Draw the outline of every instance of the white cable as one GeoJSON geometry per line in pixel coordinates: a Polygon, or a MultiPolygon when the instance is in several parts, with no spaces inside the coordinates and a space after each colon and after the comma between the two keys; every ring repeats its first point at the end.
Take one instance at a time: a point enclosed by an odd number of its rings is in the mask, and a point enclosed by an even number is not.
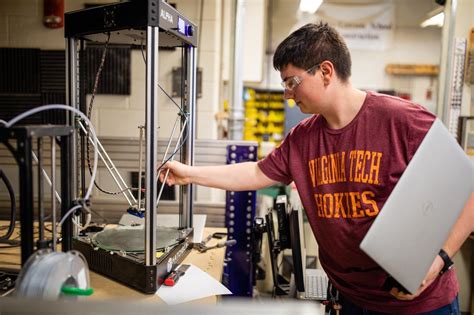
{"type": "Polygon", "coordinates": [[[61,221],[57,224],[60,226],[64,223],[65,219],[70,215],[76,210],[83,207],[82,205],[77,205],[75,206],[69,210],[68,211],[62,218],[61,221]]]}
{"type": "MultiPolygon", "coordinates": [[[[44,168],[42,168],[42,172],[45,177],[46,180],[50,187],[51,185],[52,187],[52,183],[47,173],[44,168]]],[[[39,161],[35,153],[32,150],[32,156],[34,161],[35,161],[38,165],[39,161]]],[[[61,204],[61,198],[58,192],[55,190],[56,199],[60,202],[58,203],[61,204]]],[[[1,119],[0,118],[0,123],[6,126],[7,122],[1,119]]]]}
{"type": "MultiPolygon", "coordinates": [[[[80,111],[72,107],[67,105],[57,104],[50,104],[34,108],[25,112],[24,112],[7,122],[3,120],[0,120],[7,128],[11,127],[19,121],[29,116],[42,111],[53,109],[61,109],[73,112],[79,116],[86,121],[90,128],[90,132],[93,139],[94,147],[97,147],[97,138],[96,133],[91,121],[80,111]]],[[[98,152],[97,148],[94,152],[94,160],[93,169],[91,177],[89,187],[83,200],[88,200],[91,193],[94,185],[93,185],[97,172],[98,152]]],[[[86,224],[82,227],[76,223],[75,224],[79,226],[80,229],[86,229],[90,221],[90,210],[88,210],[86,206],[76,205],[67,212],[60,221],[59,226],[63,225],[62,224],[69,215],[79,208],[83,208],[88,212],[86,224]]]]}
{"type": "Polygon", "coordinates": [[[68,217],[74,212],[78,209],[81,208],[87,212],[86,217],[86,221],[84,225],[80,225],[75,219],[73,216],[72,221],[72,223],[81,230],[83,230],[90,226],[91,218],[91,213],[90,208],[89,210],[87,206],[77,205],[72,208],[63,216],[61,220],[57,225],[57,226],[61,226],[63,224],[67,217],[68,217]]]}
{"type": "MultiPolygon", "coordinates": [[[[97,138],[95,130],[90,120],[80,111],[67,105],[55,104],[48,104],[50,105],[45,105],[26,111],[15,117],[6,123],[5,127],[9,128],[10,127],[19,121],[29,116],[42,111],[53,109],[61,109],[74,112],[86,121],[90,128],[92,136],[93,136],[94,146],[97,146],[97,138]]],[[[96,149],[94,152],[94,165],[89,187],[85,196],[84,199],[88,199],[92,191],[94,185],[93,184],[96,176],[97,170],[98,153],[96,149]]]]}

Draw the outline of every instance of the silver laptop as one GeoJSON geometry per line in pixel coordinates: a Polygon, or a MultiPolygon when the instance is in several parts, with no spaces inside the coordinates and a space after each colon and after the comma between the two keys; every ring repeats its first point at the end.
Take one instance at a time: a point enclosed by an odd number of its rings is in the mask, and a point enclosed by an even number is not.
{"type": "Polygon", "coordinates": [[[451,229],[474,189],[474,164],[462,149],[440,120],[436,119],[420,145],[411,161],[360,245],[361,249],[365,252],[411,293],[416,292],[435,258],[447,239],[451,229]]]}

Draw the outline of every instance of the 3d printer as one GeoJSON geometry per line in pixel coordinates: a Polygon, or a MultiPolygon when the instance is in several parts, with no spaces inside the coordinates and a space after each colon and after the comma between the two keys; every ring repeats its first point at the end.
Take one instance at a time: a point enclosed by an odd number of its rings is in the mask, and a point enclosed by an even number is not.
{"type": "MultiPolygon", "coordinates": [[[[132,244],[117,248],[115,244],[99,245],[121,238],[120,234],[103,235],[99,237],[81,236],[76,233],[72,246],[86,257],[91,269],[146,293],[154,293],[170,271],[177,267],[190,249],[192,236],[193,190],[191,185],[182,186],[179,194],[180,210],[180,222],[177,231],[165,231],[161,236],[171,233],[171,242],[164,244],[157,244],[157,191],[158,159],[157,152],[159,103],[158,60],[159,48],[178,48],[182,50],[181,118],[180,125],[182,133],[180,152],[181,161],[190,165],[194,164],[195,112],[196,102],[196,67],[197,27],[170,5],[160,0],[133,0],[113,4],[89,8],[65,14],[65,27],[67,71],[67,100],[69,105],[86,113],[85,95],[82,70],[85,60],[81,59],[82,53],[89,44],[117,44],[134,45],[146,48],[146,75],[145,138],[146,144],[145,163],[144,208],[145,224],[144,229],[131,230],[125,238],[132,240],[132,244]],[[137,247],[137,240],[144,245],[137,247]]],[[[81,179],[73,184],[73,199],[80,199],[85,189],[84,181],[86,169],[85,158],[85,145],[88,135],[86,130],[77,127],[80,123],[71,114],[68,118],[69,124],[76,126],[72,156],[77,158],[72,160],[75,178],[81,179]]]]}

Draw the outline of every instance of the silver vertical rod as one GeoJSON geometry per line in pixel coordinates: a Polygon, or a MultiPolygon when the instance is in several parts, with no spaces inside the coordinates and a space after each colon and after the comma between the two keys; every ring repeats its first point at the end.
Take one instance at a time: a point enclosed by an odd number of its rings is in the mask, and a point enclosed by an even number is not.
{"type": "Polygon", "coordinates": [[[141,211],[142,207],[141,203],[142,187],[142,178],[143,158],[143,140],[144,126],[139,126],[139,160],[138,181],[138,195],[137,210],[141,211]]]}
{"type": "MultiPolygon", "coordinates": [[[[197,47],[187,46],[185,49],[187,92],[186,97],[187,102],[185,102],[185,110],[188,114],[187,121],[187,126],[182,126],[187,128],[188,136],[185,145],[183,146],[184,154],[184,163],[190,165],[194,165],[195,146],[196,128],[196,105],[197,93],[196,89],[197,75],[197,47]]],[[[185,228],[189,228],[193,226],[192,222],[193,212],[194,189],[192,184],[190,184],[182,187],[183,197],[183,212],[180,217],[180,227],[185,228]]]]}
{"type": "Polygon", "coordinates": [[[52,181],[51,190],[51,200],[52,226],[52,250],[56,252],[56,242],[57,238],[56,223],[56,198],[55,194],[56,180],[56,146],[55,137],[53,136],[49,138],[51,138],[51,183],[52,181]]]}
{"type": "Polygon", "coordinates": [[[244,109],[243,106],[243,99],[242,95],[243,91],[243,69],[242,65],[244,64],[244,31],[245,15],[244,0],[233,0],[234,10],[233,33],[232,50],[233,54],[231,70],[232,75],[231,76],[231,104],[229,122],[229,135],[231,140],[243,140],[244,109]]]}
{"type": "Polygon", "coordinates": [[[146,67],[146,153],[145,176],[146,187],[145,192],[145,262],[147,266],[156,265],[156,217],[157,183],[156,179],[157,171],[158,111],[158,41],[159,32],[158,27],[147,26],[146,67]]]}
{"type": "MultiPolygon", "coordinates": [[[[42,152],[43,148],[42,143],[43,145],[42,136],[37,138],[38,170],[38,210],[39,232],[39,243],[41,247],[44,239],[44,186],[43,161],[42,152]]],[[[55,189],[53,193],[56,193],[55,189]]]]}
{"type": "MultiPolygon", "coordinates": [[[[78,69],[79,65],[79,57],[76,39],[74,38],[66,38],[66,103],[75,109],[79,109],[80,100],[79,99],[80,95],[79,90],[79,73],[78,69]]],[[[76,150],[78,141],[77,138],[78,133],[74,132],[72,140],[71,157],[71,165],[73,177],[71,181],[72,200],[76,200],[78,191],[77,180],[79,178],[77,161],[79,157],[76,150]]],[[[74,119],[75,115],[69,112],[66,117],[66,121],[69,126],[74,126],[75,122],[74,119]]],[[[73,236],[77,236],[79,232],[79,228],[75,225],[73,227],[73,236]]]]}

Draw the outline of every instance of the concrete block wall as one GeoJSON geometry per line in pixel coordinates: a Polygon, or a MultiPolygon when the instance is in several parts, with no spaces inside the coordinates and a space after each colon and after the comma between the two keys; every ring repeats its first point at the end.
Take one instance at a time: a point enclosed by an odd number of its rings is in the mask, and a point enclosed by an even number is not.
{"type": "MultiPolygon", "coordinates": [[[[54,49],[64,49],[65,45],[63,28],[57,29],[50,29],[45,27],[42,22],[43,14],[43,0],[4,0],[0,2],[0,47],[31,48],[54,49]]],[[[68,0],[65,3],[65,12],[83,8],[83,3],[102,3],[105,1],[93,0],[88,1],[68,0]]]]}
{"type": "MultiPolygon", "coordinates": [[[[186,0],[175,0],[177,9],[184,15],[200,27],[198,50],[198,67],[202,68],[202,97],[197,99],[197,137],[201,139],[217,139],[217,129],[214,115],[219,110],[221,51],[221,21],[222,1],[218,0],[204,0],[200,1],[186,0]]],[[[99,94],[95,97],[92,119],[99,137],[109,137],[138,139],[139,135],[138,125],[145,125],[145,64],[141,50],[131,50],[131,94],[127,96],[99,94]]],[[[43,12],[43,0],[1,0],[0,5],[0,47],[23,48],[36,48],[52,50],[60,50],[65,48],[64,29],[50,29],[45,27],[42,22],[43,12]]],[[[181,48],[171,51],[165,50],[159,52],[159,81],[162,88],[170,95],[172,87],[172,79],[171,74],[174,67],[181,67],[181,48]]],[[[174,104],[160,90],[159,99],[159,138],[170,138],[173,124],[177,116],[178,111],[174,104]]],[[[82,9],[85,3],[109,3],[114,1],[86,0],[65,0],[65,12],[82,9]]],[[[199,187],[197,194],[198,198],[205,200],[223,200],[223,193],[217,191],[199,187]]],[[[109,182],[108,174],[98,173],[98,181],[109,182]]],[[[180,98],[173,99],[180,105],[180,98]]],[[[87,98],[88,105],[90,101],[90,94],[87,98]]]]}
{"type": "MultiPolygon", "coordinates": [[[[202,98],[198,99],[197,136],[204,139],[217,139],[217,129],[214,116],[219,107],[220,57],[221,1],[217,0],[194,1],[190,0],[178,0],[174,2],[183,14],[201,27],[201,42],[198,51],[198,66],[203,68],[203,85],[202,98]],[[200,15],[202,3],[202,21],[200,15]]],[[[131,57],[131,96],[98,95],[94,103],[93,121],[100,136],[131,137],[138,137],[137,125],[143,125],[145,118],[144,110],[145,106],[145,64],[140,50],[133,50],[131,57]]],[[[64,29],[50,29],[45,27],[42,22],[43,12],[43,0],[1,0],[0,5],[0,47],[55,49],[64,49],[65,45],[64,34],[64,29]]],[[[171,92],[171,68],[180,66],[180,48],[174,51],[160,51],[159,57],[160,77],[160,84],[167,92],[171,92]]],[[[177,110],[164,94],[160,94],[160,111],[159,118],[160,130],[170,130],[176,116],[177,110]]],[[[84,0],[66,0],[65,5],[65,12],[83,8],[85,2],[90,3],[109,3],[114,1],[84,0]]],[[[162,132],[159,137],[167,137],[166,132],[162,132]]],[[[178,103],[180,99],[174,98],[178,103]]]]}

